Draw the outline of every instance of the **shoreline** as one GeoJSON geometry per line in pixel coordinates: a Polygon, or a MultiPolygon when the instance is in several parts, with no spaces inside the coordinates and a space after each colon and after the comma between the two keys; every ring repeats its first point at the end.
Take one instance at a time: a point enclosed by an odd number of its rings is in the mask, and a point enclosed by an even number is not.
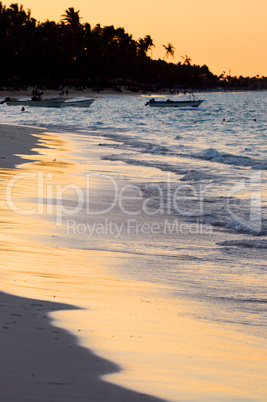
{"type": "MultiPolygon", "coordinates": [[[[82,330],[77,328],[71,332],[54,324],[55,320],[51,318],[51,313],[66,311],[68,315],[80,309],[79,307],[56,301],[62,298],[50,293],[40,300],[37,294],[44,294],[35,282],[32,288],[25,287],[24,283],[32,280],[29,273],[32,269],[32,279],[44,269],[42,260],[51,255],[57,258],[58,249],[38,247],[31,245],[27,238],[32,229],[36,231],[36,226],[23,227],[27,221],[18,216],[17,223],[13,222],[12,215],[5,207],[2,212],[0,243],[0,249],[2,260],[1,269],[0,312],[0,344],[2,349],[0,367],[1,374],[0,378],[1,396],[6,401],[32,402],[38,400],[51,401],[62,400],[71,402],[75,400],[88,401],[116,401],[120,400],[161,402],[162,399],[135,391],[104,381],[101,376],[119,372],[121,368],[110,360],[100,357],[88,348],[80,346],[80,342],[74,334],[82,330]],[[33,297],[27,298],[30,293],[33,297]]],[[[23,171],[28,162],[37,161],[41,157],[33,150],[37,145],[40,150],[45,143],[44,133],[41,129],[0,124],[1,140],[2,140],[1,155],[6,159],[1,159],[0,176],[2,181],[0,190],[4,190],[5,180],[10,180],[17,172],[23,171]],[[14,168],[21,162],[18,170],[14,168]],[[15,157],[13,153],[21,155],[15,157]],[[28,156],[22,159],[22,155],[28,156]]],[[[54,277],[51,258],[47,267],[51,272],[46,274],[49,282],[54,277]]],[[[68,253],[60,249],[59,256],[60,260],[68,253]]],[[[25,187],[25,197],[29,190],[25,187]]]]}
{"type": "MultiPolygon", "coordinates": [[[[141,96],[145,94],[139,92],[135,92],[125,89],[123,89],[121,93],[111,88],[105,89],[98,92],[91,89],[85,89],[79,90],[71,88],[72,89],[68,89],[68,97],[65,92],[62,98],[66,98],[69,99],[78,97],[88,97],[97,98],[103,96],[110,95],[119,96],[124,95],[141,96]]],[[[15,91],[10,90],[0,91],[0,100],[4,100],[7,96],[12,98],[15,97],[21,98],[22,97],[27,97],[31,98],[32,94],[32,88],[25,90],[13,90],[15,91]]],[[[60,97],[60,90],[54,90],[48,89],[44,91],[43,98],[50,97],[60,97]]]]}
{"type": "MultiPolygon", "coordinates": [[[[162,90],[157,92],[141,91],[132,91],[122,87],[122,91],[117,91],[112,88],[106,88],[99,91],[94,91],[96,90],[86,88],[86,89],[79,90],[75,88],[64,88],[64,90],[68,89],[68,97],[65,92],[62,98],[66,99],[90,97],[91,98],[99,98],[111,95],[115,97],[120,96],[146,97],[161,96],[179,96],[183,93],[184,89],[181,88],[177,94],[177,91],[171,92],[169,89],[165,88],[162,90]]],[[[205,93],[224,92],[222,93],[233,92],[266,92],[267,90],[266,88],[259,88],[255,89],[251,88],[197,88],[190,92],[201,94],[201,93],[205,93]]],[[[31,98],[32,94],[32,88],[27,89],[15,90],[6,89],[8,90],[0,90],[0,102],[4,100],[7,97],[20,99],[26,97],[31,98]]],[[[55,97],[60,97],[60,90],[44,89],[44,98],[55,97]]],[[[185,89],[187,92],[187,87],[185,89]]]]}

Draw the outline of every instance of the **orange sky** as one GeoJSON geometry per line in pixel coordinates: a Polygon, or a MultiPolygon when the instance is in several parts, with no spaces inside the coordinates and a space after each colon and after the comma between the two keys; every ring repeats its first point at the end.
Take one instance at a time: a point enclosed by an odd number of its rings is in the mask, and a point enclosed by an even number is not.
{"type": "MultiPolygon", "coordinates": [[[[256,76],[254,75],[267,76],[267,26],[266,22],[267,0],[226,0],[222,1],[212,0],[170,0],[166,2],[158,0],[151,1],[139,0],[130,3],[124,0],[102,0],[95,2],[84,0],[21,0],[25,10],[30,7],[33,17],[40,21],[48,19],[58,22],[65,11],[68,7],[74,7],[76,11],[80,10],[81,22],[89,22],[93,28],[97,22],[103,26],[108,25],[121,26],[136,39],[143,37],[147,34],[151,36],[156,47],[153,51],[153,58],[163,58],[164,52],[162,45],[171,42],[176,49],[174,62],[177,63],[182,60],[181,56],[188,55],[192,60],[192,64],[207,64],[211,71],[218,75],[225,71],[227,75],[231,69],[231,75],[256,76]]],[[[2,1],[8,7],[12,2],[2,1]]]]}

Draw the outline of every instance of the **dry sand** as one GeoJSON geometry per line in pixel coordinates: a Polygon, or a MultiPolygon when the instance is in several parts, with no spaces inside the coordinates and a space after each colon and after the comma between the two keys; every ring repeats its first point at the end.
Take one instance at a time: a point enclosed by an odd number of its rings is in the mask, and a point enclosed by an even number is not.
{"type": "MultiPolygon", "coordinates": [[[[37,138],[29,134],[29,128],[25,127],[12,126],[8,125],[1,124],[0,147],[0,168],[15,168],[16,164],[20,164],[23,162],[21,157],[18,155],[28,155],[35,153],[30,150],[35,146],[37,142],[37,138]]],[[[35,127],[34,132],[36,133],[40,133],[43,131],[36,128],[35,127]]]]}
{"type": "Polygon", "coordinates": [[[49,312],[59,310],[68,310],[76,308],[68,305],[19,297],[0,292],[0,345],[1,350],[0,369],[0,400],[4,402],[13,401],[24,402],[51,401],[148,401],[160,401],[158,399],[136,393],[102,381],[99,376],[118,371],[119,367],[112,363],[95,355],[88,350],[78,345],[75,337],[66,331],[53,325],[48,315],[49,312]]]}
{"type": "MultiPolygon", "coordinates": [[[[78,90],[74,88],[67,89],[65,87],[63,97],[73,98],[80,97],[89,97],[95,98],[107,95],[127,95],[138,96],[142,95],[142,92],[135,92],[122,88],[121,93],[112,88],[107,88],[103,89],[98,92],[91,89],[86,89],[78,90]],[[69,91],[66,95],[66,89],[69,91]]],[[[1,101],[8,97],[13,98],[30,98],[32,95],[32,88],[28,88],[30,89],[17,91],[17,90],[12,91],[8,90],[4,91],[0,91],[0,101],[1,101]]],[[[44,98],[55,97],[60,97],[60,90],[52,90],[44,90],[44,95],[43,93],[44,98]]]]}

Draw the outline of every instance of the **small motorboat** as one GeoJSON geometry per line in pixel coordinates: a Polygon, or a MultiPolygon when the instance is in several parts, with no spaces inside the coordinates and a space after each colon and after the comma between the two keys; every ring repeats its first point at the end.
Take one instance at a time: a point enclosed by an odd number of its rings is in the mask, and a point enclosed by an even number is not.
{"type": "Polygon", "coordinates": [[[156,100],[153,98],[148,101],[145,105],[145,106],[149,105],[151,107],[171,107],[175,108],[194,107],[198,107],[205,100],[201,100],[197,99],[194,95],[191,95],[190,99],[186,100],[179,100],[179,101],[167,99],[168,100],[156,100]]]}
{"type": "Polygon", "coordinates": [[[64,99],[58,98],[50,98],[44,99],[38,98],[32,97],[34,98],[27,100],[10,99],[9,97],[0,103],[5,103],[9,106],[20,106],[41,107],[60,107],[65,101],[64,99]]]}
{"type": "Polygon", "coordinates": [[[90,107],[90,106],[94,101],[96,99],[92,99],[92,98],[90,99],[81,99],[65,100],[65,102],[60,106],[63,107],[90,107]]]}

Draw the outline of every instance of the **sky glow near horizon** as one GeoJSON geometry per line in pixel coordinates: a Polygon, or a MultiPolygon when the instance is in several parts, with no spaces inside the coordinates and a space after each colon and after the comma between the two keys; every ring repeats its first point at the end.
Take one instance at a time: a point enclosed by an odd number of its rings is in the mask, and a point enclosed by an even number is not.
{"type": "MultiPolygon", "coordinates": [[[[41,22],[47,19],[59,22],[67,8],[74,7],[75,11],[80,10],[81,23],[89,22],[92,28],[99,22],[101,26],[112,25],[116,27],[124,27],[126,32],[132,35],[134,40],[150,35],[155,46],[152,51],[152,57],[156,59],[164,57],[165,52],[163,46],[171,42],[175,48],[175,59],[169,57],[169,61],[174,63],[183,62],[182,56],[188,55],[191,59],[193,64],[201,65],[206,64],[214,74],[220,75],[225,71],[226,75],[239,76],[267,76],[267,26],[266,22],[267,0],[256,0],[252,2],[245,0],[225,0],[221,2],[214,0],[193,0],[189,1],[169,0],[167,4],[159,0],[148,2],[137,0],[132,4],[121,0],[102,0],[98,2],[89,2],[85,0],[45,0],[23,0],[18,4],[22,4],[25,10],[31,9],[31,16],[41,22]]],[[[8,7],[12,2],[1,1],[8,7]]],[[[147,55],[151,56],[150,50],[147,55]]]]}

